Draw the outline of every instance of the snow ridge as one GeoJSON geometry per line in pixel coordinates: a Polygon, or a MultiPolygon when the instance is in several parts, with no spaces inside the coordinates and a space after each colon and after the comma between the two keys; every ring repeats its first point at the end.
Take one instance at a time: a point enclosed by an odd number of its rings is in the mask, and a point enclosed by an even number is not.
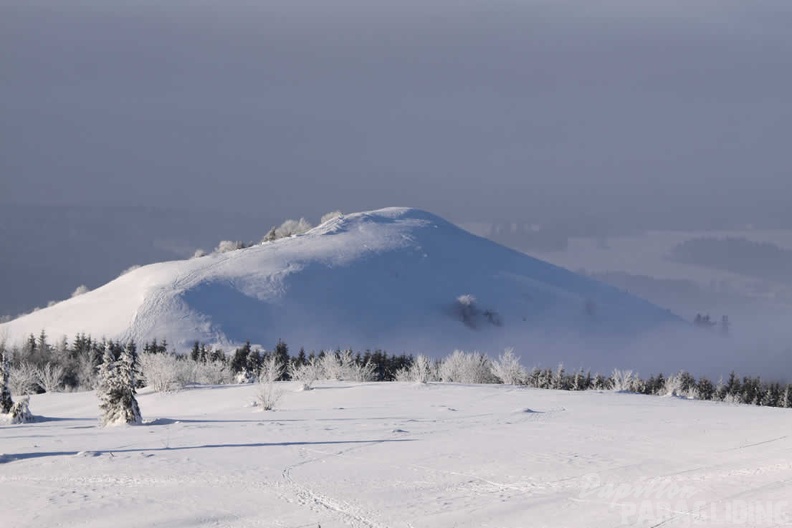
{"type": "Polygon", "coordinates": [[[533,258],[471,234],[428,212],[410,208],[389,208],[335,217],[302,235],[262,243],[252,247],[181,261],[164,262],[138,268],[95,290],[1,325],[0,329],[13,341],[44,330],[53,338],[81,333],[140,342],[154,338],[166,339],[180,350],[189,347],[196,340],[225,347],[248,340],[268,347],[281,338],[293,345],[315,350],[340,347],[371,348],[444,355],[455,348],[492,349],[538,339],[552,340],[560,336],[571,339],[620,338],[651,332],[666,325],[682,325],[675,316],[644,301],[593,280],[533,258]],[[464,295],[466,307],[459,307],[464,295]]]}

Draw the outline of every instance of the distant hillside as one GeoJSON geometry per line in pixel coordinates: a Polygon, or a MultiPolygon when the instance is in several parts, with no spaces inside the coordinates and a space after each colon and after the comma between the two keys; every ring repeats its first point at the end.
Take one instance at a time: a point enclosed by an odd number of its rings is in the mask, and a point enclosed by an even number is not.
{"type": "Polygon", "coordinates": [[[668,312],[604,284],[506,248],[462,230],[432,214],[413,209],[394,208],[337,217],[304,234],[233,251],[193,259],[149,265],[133,271],[93,291],[0,326],[14,340],[44,329],[53,337],[81,332],[113,338],[143,340],[159,336],[184,349],[195,340],[224,345],[245,341],[270,344],[282,337],[294,346],[318,349],[352,346],[357,349],[384,347],[392,351],[424,351],[442,356],[454,348],[493,348],[524,343],[529,339],[576,339],[628,337],[681,322],[668,312]]]}
{"type": "Polygon", "coordinates": [[[792,282],[792,251],[781,248],[772,243],[751,241],[745,238],[730,237],[726,238],[707,238],[689,240],[679,244],[672,250],[670,257],[675,261],[743,274],[744,275],[783,282],[792,282]]]}

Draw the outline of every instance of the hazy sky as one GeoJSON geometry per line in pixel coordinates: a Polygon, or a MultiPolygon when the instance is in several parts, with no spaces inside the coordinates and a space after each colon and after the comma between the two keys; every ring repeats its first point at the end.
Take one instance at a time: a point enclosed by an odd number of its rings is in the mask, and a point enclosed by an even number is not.
{"type": "Polygon", "coordinates": [[[230,1],[0,0],[0,203],[128,204],[269,211],[281,216],[316,215],[329,209],[358,210],[390,205],[414,205],[457,217],[610,215],[616,218],[725,218],[738,214],[748,220],[784,217],[792,224],[788,205],[792,192],[792,6],[789,1],[671,0],[532,0],[384,1],[273,0],[230,1]]]}

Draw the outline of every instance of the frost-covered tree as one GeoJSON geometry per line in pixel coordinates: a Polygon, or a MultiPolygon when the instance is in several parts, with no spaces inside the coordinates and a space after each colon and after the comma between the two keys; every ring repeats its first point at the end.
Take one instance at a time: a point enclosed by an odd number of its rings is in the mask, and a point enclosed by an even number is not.
{"type": "Polygon", "coordinates": [[[298,220],[286,220],[277,228],[276,233],[277,238],[284,238],[305,233],[314,227],[305,218],[301,218],[298,220]]]}
{"type": "Polygon", "coordinates": [[[272,410],[283,395],[283,390],[277,385],[277,381],[283,376],[286,366],[277,355],[270,354],[263,360],[259,371],[257,396],[260,404],[263,410],[272,410]]]}
{"type": "Polygon", "coordinates": [[[280,226],[272,227],[262,239],[261,243],[270,242],[280,239],[303,234],[313,228],[312,224],[304,218],[300,218],[299,220],[290,219],[283,222],[280,226]]]}
{"type": "Polygon", "coordinates": [[[610,383],[611,389],[617,392],[641,392],[641,387],[642,383],[640,378],[631,370],[624,370],[614,369],[614,370],[610,378],[610,383]]]}
{"type": "Polygon", "coordinates": [[[7,414],[12,410],[13,402],[9,386],[10,364],[6,356],[6,352],[3,343],[0,343],[0,414],[7,414]]]}
{"type": "Polygon", "coordinates": [[[322,377],[329,380],[365,382],[373,380],[374,366],[370,361],[358,361],[350,349],[342,352],[330,352],[321,357],[320,362],[322,373],[322,377]]]}
{"type": "Polygon", "coordinates": [[[100,381],[97,391],[101,401],[100,408],[102,412],[101,421],[103,425],[138,424],[142,422],[140,411],[135,395],[136,376],[135,372],[137,360],[134,346],[129,345],[125,347],[117,360],[110,345],[106,344],[103,359],[99,372],[100,381]]]}
{"type": "Polygon", "coordinates": [[[22,396],[31,394],[35,392],[38,386],[35,366],[26,360],[10,367],[8,374],[8,380],[12,394],[22,396]]]}
{"type": "Polygon", "coordinates": [[[182,365],[183,362],[178,360],[176,356],[170,354],[144,353],[139,356],[141,374],[146,386],[157,392],[166,392],[179,390],[183,388],[186,382],[182,365]]]}
{"type": "Polygon", "coordinates": [[[222,240],[214,250],[215,253],[225,253],[233,251],[240,249],[243,249],[247,247],[245,243],[241,241],[222,240]]]}
{"type": "Polygon", "coordinates": [[[324,223],[339,217],[343,216],[343,214],[340,210],[336,210],[325,214],[321,217],[320,222],[320,224],[324,224],[324,223]]]}
{"type": "Polygon", "coordinates": [[[431,381],[436,381],[438,376],[436,366],[427,356],[421,354],[414,359],[411,365],[400,370],[396,374],[396,380],[410,382],[425,384],[431,381]]]}
{"type": "Polygon", "coordinates": [[[35,374],[38,385],[46,392],[57,392],[61,389],[65,373],[65,367],[56,363],[49,362],[42,367],[35,370],[35,374]]]}
{"type": "Polygon", "coordinates": [[[294,362],[289,365],[288,371],[290,379],[300,383],[300,390],[311,390],[314,383],[320,378],[322,369],[315,357],[311,357],[301,362],[294,362]]]}
{"type": "Polygon", "coordinates": [[[514,385],[523,384],[527,378],[527,374],[521,365],[519,358],[514,353],[512,348],[507,348],[497,359],[491,363],[492,374],[496,377],[503,383],[509,385],[514,385]]]}
{"type": "Polygon", "coordinates": [[[448,382],[472,384],[492,383],[494,378],[491,372],[490,362],[486,355],[479,352],[467,353],[457,350],[443,360],[439,368],[439,377],[444,382],[448,382]]]}
{"type": "Polygon", "coordinates": [[[275,240],[277,240],[277,227],[273,226],[262,239],[262,242],[271,242],[275,240]]]}

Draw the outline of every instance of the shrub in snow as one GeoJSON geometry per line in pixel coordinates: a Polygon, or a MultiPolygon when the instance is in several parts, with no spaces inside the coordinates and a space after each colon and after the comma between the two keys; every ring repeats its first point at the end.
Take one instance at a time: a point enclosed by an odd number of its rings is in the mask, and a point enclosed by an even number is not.
{"type": "Polygon", "coordinates": [[[339,217],[343,216],[343,214],[340,210],[336,210],[325,214],[321,217],[320,222],[320,224],[324,224],[324,223],[339,217]]]}
{"type": "Polygon", "coordinates": [[[259,373],[257,391],[258,402],[263,410],[272,410],[283,395],[283,389],[277,384],[277,380],[281,378],[285,371],[285,366],[276,355],[271,355],[263,360],[259,373]]]}
{"type": "Polygon", "coordinates": [[[85,390],[91,390],[95,389],[98,381],[96,365],[91,354],[81,354],[76,361],[74,374],[77,382],[77,386],[85,390]]]}
{"type": "Polygon", "coordinates": [[[277,238],[283,238],[303,234],[310,230],[312,226],[305,218],[301,218],[298,220],[285,220],[276,230],[276,234],[277,238]]]}
{"type": "Polygon", "coordinates": [[[698,399],[698,390],[695,379],[688,373],[683,371],[677,374],[672,375],[665,379],[664,385],[662,391],[662,395],[694,399],[698,399]]]}
{"type": "Polygon", "coordinates": [[[303,364],[299,365],[295,363],[291,363],[288,370],[289,375],[292,380],[299,382],[301,386],[300,390],[311,390],[313,385],[321,376],[322,370],[316,359],[312,357],[303,364]]]}
{"type": "Polygon", "coordinates": [[[156,392],[166,392],[179,390],[183,388],[188,380],[189,375],[186,371],[184,362],[179,360],[176,356],[165,353],[142,353],[139,358],[141,373],[145,385],[156,392]]]}
{"type": "Polygon", "coordinates": [[[442,382],[449,382],[473,384],[490,383],[494,382],[495,378],[492,374],[489,359],[484,355],[478,352],[467,353],[457,350],[443,360],[439,368],[439,376],[442,382]]]}
{"type": "Polygon", "coordinates": [[[206,256],[206,252],[204,250],[199,248],[194,253],[191,258],[195,259],[196,258],[200,258],[206,256]]]}
{"type": "Polygon", "coordinates": [[[102,364],[99,369],[99,385],[96,392],[100,398],[101,420],[102,425],[140,424],[142,419],[137,401],[135,397],[136,391],[135,387],[136,383],[135,369],[136,365],[136,352],[132,346],[125,347],[117,360],[111,348],[108,344],[104,352],[102,364]]]}
{"type": "Polygon", "coordinates": [[[624,370],[615,369],[612,374],[610,380],[611,389],[617,392],[641,392],[641,379],[631,370],[622,371],[624,370]]]}
{"type": "Polygon", "coordinates": [[[330,352],[325,354],[320,360],[321,376],[325,379],[340,381],[351,381],[362,382],[373,380],[374,366],[369,362],[361,363],[357,361],[351,350],[347,350],[342,352],[330,352]]]}
{"type": "Polygon", "coordinates": [[[11,424],[18,424],[27,423],[33,421],[33,417],[29,410],[29,397],[25,396],[11,406],[10,412],[11,424]]]}
{"type": "Polygon", "coordinates": [[[90,291],[88,287],[84,285],[80,285],[72,292],[71,296],[72,298],[77,297],[86,293],[90,291]]]}
{"type": "Polygon", "coordinates": [[[290,219],[285,221],[278,227],[274,227],[263,237],[262,242],[269,242],[283,238],[303,234],[310,230],[313,226],[305,218],[301,218],[298,220],[294,220],[290,219]]]}
{"type": "Polygon", "coordinates": [[[228,365],[221,360],[213,360],[205,362],[183,361],[187,364],[191,364],[192,370],[191,382],[196,383],[213,385],[224,384],[228,384],[234,382],[234,377],[228,365]]]}
{"type": "Polygon", "coordinates": [[[35,374],[38,385],[46,392],[57,392],[61,390],[66,368],[60,365],[49,362],[42,367],[35,369],[35,374]]]}
{"type": "Polygon", "coordinates": [[[319,357],[320,375],[323,379],[341,381],[343,378],[341,358],[337,356],[334,352],[329,352],[319,357]]]}
{"type": "Polygon", "coordinates": [[[233,251],[245,248],[246,244],[240,241],[235,241],[225,240],[220,242],[213,252],[218,253],[224,253],[233,251]]]}
{"type": "Polygon", "coordinates": [[[412,365],[397,372],[396,377],[397,381],[420,383],[424,384],[438,379],[437,369],[434,363],[426,355],[418,355],[413,361],[412,365]]]}
{"type": "Polygon", "coordinates": [[[262,239],[261,243],[267,242],[271,242],[277,239],[277,227],[272,227],[262,239]]]}
{"type": "Polygon", "coordinates": [[[28,395],[36,391],[38,386],[35,366],[26,361],[10,367],[8,379],[10,389],[12,394],[19,395],[28,395]]]}
{"type": "Polygon", "coordinates": [[[515,356],[512,348],[508,348],[496,360],[491,363],[492,374],[504,384],[513,385],[524,384],[528,375],[520,363],[519,358],[515,356]]]}

